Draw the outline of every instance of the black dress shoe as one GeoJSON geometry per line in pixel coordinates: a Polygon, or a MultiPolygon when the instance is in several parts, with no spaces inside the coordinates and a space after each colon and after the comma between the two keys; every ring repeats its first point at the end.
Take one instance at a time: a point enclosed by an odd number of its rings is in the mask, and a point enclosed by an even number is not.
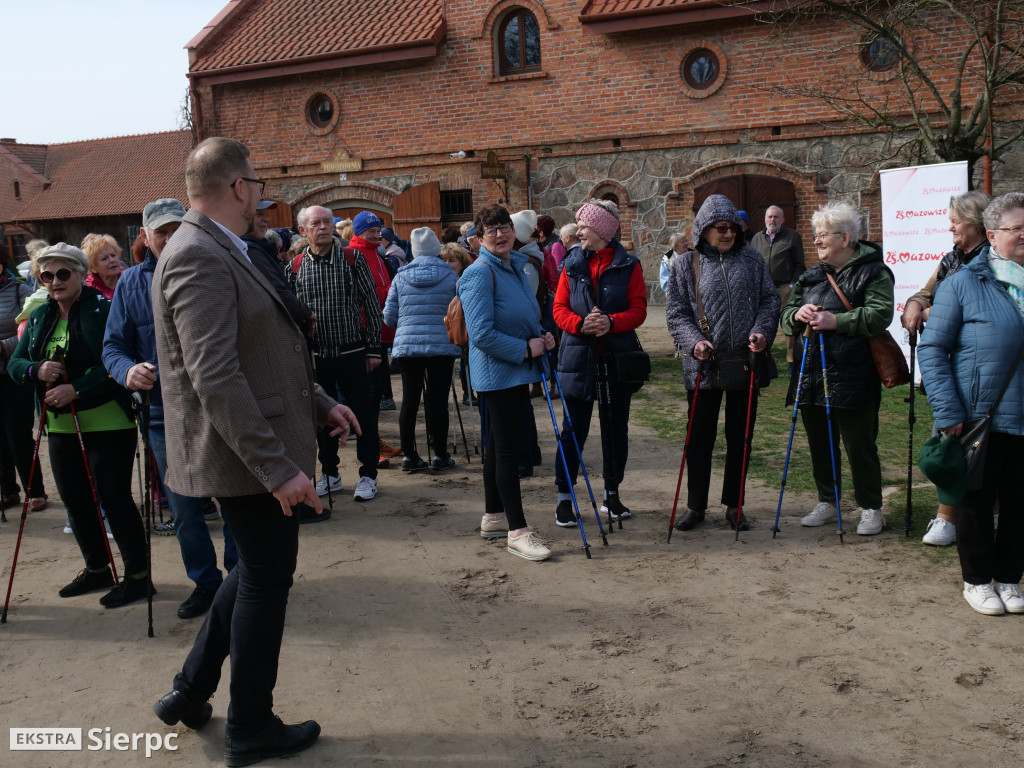
{"type": "MultiPolygon", "coordinates": [[[[727,509],[726,514],[726,519],[732,529],[737,531],[736,513],[727,509]]],[[[739,524],[738,531],[749,531],[749,524],[745,515],[739,512],[739,524]]]]}
{"type": "Polygon", "coordinates": [[[705,516],[705,511],[696,512],[688,509],[677,522],[675,526],[677,530],[684,531],[690,530],[700,523],[704,522],[705,516]]]}
{"type": "Polygon", "coordinates": [[[191,700],[178,690],[172,690],[153,705],[153,711],[164,723],[171,726],[175,725],[180,721],[187,727],[194,730],[199,730],[209,721],[212,715],[212,705],[207,701],[197,703],[191,700]]]}
{"type": "Polygon", "coordinates": [[[204,614],[208,611],[213,601],[216,591],[197,585],[191,594],[180,606],[177,612],[178,617],[182,619],[192,619],[204,614]]]}
{"type": "Polygon", "coordinates": [[[234,768],[250,765],[266,758],[290,756],[304,750],[316,741],[321,731],[319,724],[312,719],[296,725],[286,725],[275,716],[272,722],[258,733],[249,737],[226,737],[224,755],[227,766],[234,768]]]}

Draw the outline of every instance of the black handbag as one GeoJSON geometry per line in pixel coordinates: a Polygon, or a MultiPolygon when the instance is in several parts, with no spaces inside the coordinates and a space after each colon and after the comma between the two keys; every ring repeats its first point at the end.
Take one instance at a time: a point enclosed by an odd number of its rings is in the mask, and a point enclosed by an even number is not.
{"type": "Polygon", "coordinates": [[[609,374],[612,383],[617,384],[641,385],[650,379],[651,371],[650,355],[641,348],[636,350],[616,351],[611,353],[610,359],[609,374]]]}

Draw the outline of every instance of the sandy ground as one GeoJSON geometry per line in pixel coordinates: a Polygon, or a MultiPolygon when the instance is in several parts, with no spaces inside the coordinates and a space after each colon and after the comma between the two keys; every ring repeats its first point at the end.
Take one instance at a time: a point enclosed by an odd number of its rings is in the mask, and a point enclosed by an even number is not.
{"type": "MultiPolygon", "coordinates": [[[[746,509],[755,526],[737,542],[715,507],[702,529],[665,540],[681,449],[635,425],[623,498],[636,514],[602,544],[584,487],[580,499],[594,558],[585,559],[578,532],[554,526],[553,439],[548,413],[537,406],[545,465],[523,483],[528,519],[550,543],[555,557],[537,564],[507,554],[503,540],[484,541],[476,529],[483,509],[478,456],[442,476],[382,470],[377,500],[357,506],[348,491],[336,500],[332,520],[304,527],[282,656],[275,710],[288,722],[314,717],[324,726],[320,741],[291,765],[672,767],[677,766],[1012,766],[1024,762],[1024,679],[1016,662],[1024,617],[981,617],[962,600],[958,567],[931,565],[901,544],[895,531],[867,539],[850,533],[841,547],[832,529],[801,529],[798,521],[814,500],[788,495],[780,534],[774,541],[769,530],[777,501],[777,488],[749,486],[746,509]]],[[[109,611],[98,606],[98,594],[62,601],[56,593],[82,566],[74,540],[61,532],[65,512],[56,499],[47,511],[28,516],[7,624],[0,626],[0,722],[6,727],[110,728],[113,733],[178,733],[177,750],[146,756],[135,751],[10,752],[4,766],[50,766],[219,763],[228,697],[225,685],[214,699],[214,720],[201,732],[163,727],[149,707],[167,691],[200,623],[176,619],[176,607],[191,592],[174,538],[153,537],[155,638],[146,637],[146,603],[109,611]]],[[[19,513],[8,509],[9,523],[0,527],[1,582],[6,590],[19,513]]],[[[653,308],[644,335],[654,354],[670,354],[663,308],[653,308]]],[[[344,448],[343,477],[347,488],[356,482],[354,448],[344,448]]],[[[381,420],[384,437],[397,443],[397,414],[385,413],[381,420]]]]}

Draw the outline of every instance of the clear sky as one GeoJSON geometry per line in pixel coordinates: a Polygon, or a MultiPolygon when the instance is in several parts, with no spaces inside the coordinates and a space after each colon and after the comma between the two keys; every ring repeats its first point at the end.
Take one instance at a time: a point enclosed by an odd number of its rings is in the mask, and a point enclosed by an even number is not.
{"type": "Polygon", "coordinates": [[[187,89],[188,56],[184,46],[227,4],[227,0],[176,0],[167,3],[154,0],[0,0],[0,53],[4,54],[0,74],[0,137],[10,137],[24,143],[54,143],[113,136],[174,130],[179,127],[179,110],[187,89]]]}

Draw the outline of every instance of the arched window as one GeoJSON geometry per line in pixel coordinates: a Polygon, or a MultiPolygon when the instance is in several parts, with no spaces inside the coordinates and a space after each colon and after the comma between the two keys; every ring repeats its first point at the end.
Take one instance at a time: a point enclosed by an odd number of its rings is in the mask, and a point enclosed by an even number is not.
{"type": "Polygon", "coordinates": [[[504,76],[530,72],[539,71],[541,66],[540,31],[536,17],[528,10],[518,7],[506,15],[498,27],[496,43],[499,67],[499,73],[504,76]]]}

